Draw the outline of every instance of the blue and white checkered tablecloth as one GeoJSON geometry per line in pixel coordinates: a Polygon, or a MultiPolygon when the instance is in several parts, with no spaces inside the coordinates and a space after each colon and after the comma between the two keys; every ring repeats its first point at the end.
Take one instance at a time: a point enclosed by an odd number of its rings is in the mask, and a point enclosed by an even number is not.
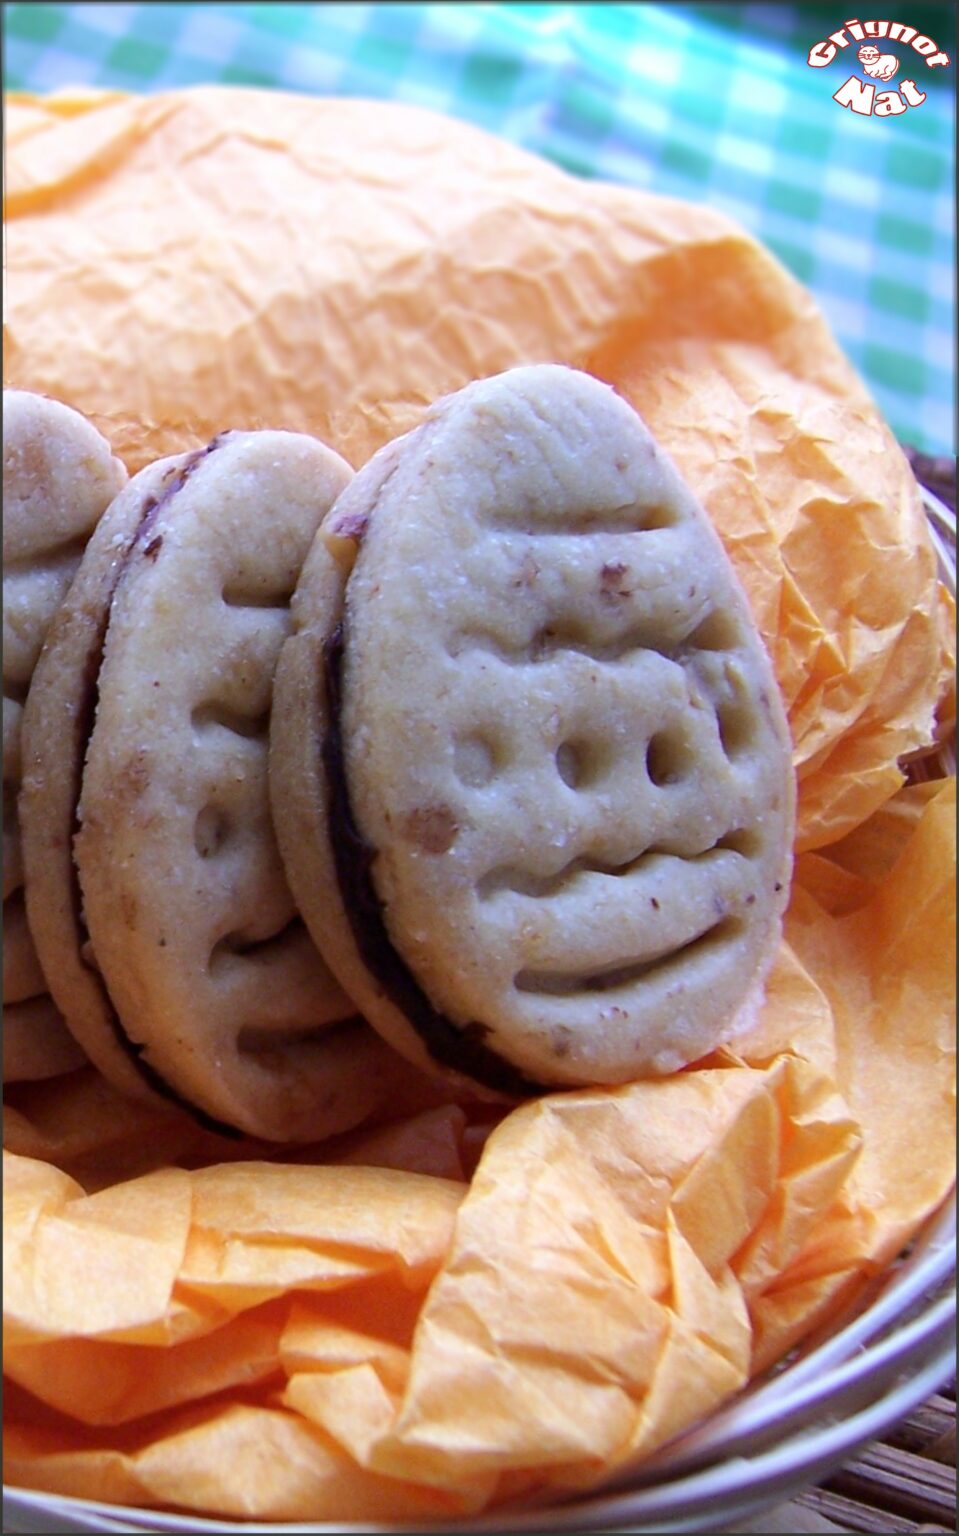
{"type": "Polygon", "coordinates": [[[734,216],[768,245],[818,297],[842,346],[863,374],[898,436],[930,452],[955,451],[954,4],[926,2],[902,6],[902,20],[934,39],[952,57],[949,66],[929,70],[912,48],[888,44],[900,62],[899,81],[913,76],[927,100],[894,116],[858,115],[832,99],[851,70],[867,85],[852,44],[828,68],[810,68],[809,48],[844,24],[845,12],[823,5],[749,4],[5,4],[5,87],[38,92],[79,84],[152,91],[202,82],[243,83],[314,93],[395,98],[467,119],[586,176],[598,176],[712,204],[734,216]]]}

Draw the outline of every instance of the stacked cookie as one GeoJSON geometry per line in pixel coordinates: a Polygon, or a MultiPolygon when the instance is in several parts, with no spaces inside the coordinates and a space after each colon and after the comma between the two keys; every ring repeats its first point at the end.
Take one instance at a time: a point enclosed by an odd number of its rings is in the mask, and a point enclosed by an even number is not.
{"type": "Polygon", "coordinates": [[[568,368],[537,365],[478,382],[432,407],[418,429],[379,452],[342,493],[309,554],[293,604],[294,628],[277,669],[271,777],[276,825],[292,888],[318,945],[367,1018],[405,1056],[514,1097],[556,1086],[610,1084],[673,1071],[707,1053],[755,1008],[786,903],[795,800],[788,733],[773,675],[741,590],[708,518],[632,409],[607,386],[568,368]]]}
{"type": "Polygon", "coordinates": [[[126,472],[101,435],[78,413],[59,403],[18,390],[3,391],[3,844],[3,1082],[44,1078],[78,1067],[85,1059],[52,1000],[28,926],[24,890],[24,866],[18,802],[22,773],[22,732],[24,707],[40,652],[52,619],[70,584],[86,544],[101,515],[126,480],[126,472]]]}
{"type": "Polygon", "coordinates": [[[378,453],[358,475],[316,440],[285,432],[223,433],[204,449],[145,468],[104,509],[49,631],[26,698],[20,794],[27,915],[40,965],[72,1037],[108,1078],[129,1093],[174,1098],[213,1125],[275,1140],[314,1140],[360,1122],[395,1082],[400,1056],[464,1090],[513,1098],[569,1084],[614,1084],[674,1070],[710,1051],[753,1007],[778,939],[788,880],[794,802],[788,736],[771,670],[737,582],[705,515],[630,407],[594,379],[565,368],[538,365],[474,384],[430,410],[417,430],[378,453]]]}
{"type": "Polygon", "coordinates": [[[104,1076],[127,1093],[176,1101],[212,1129],[276,1140],[314,1140],[349,1128],[364,1118],[379,1097],[385,1051],[333,979],[298,918],[282,870],[269,815],[266,770],[273,669],[289,624],[288,601],[319,521],[350,477],[346,464],[314,439],[285,433],[224,433],[203,450],[151,464],[127,484],[102,516],[52,623],[29,690],[23,722],[23,780],[20,796],[28,915],[41,965],[73,1036],[104,1076]]]}

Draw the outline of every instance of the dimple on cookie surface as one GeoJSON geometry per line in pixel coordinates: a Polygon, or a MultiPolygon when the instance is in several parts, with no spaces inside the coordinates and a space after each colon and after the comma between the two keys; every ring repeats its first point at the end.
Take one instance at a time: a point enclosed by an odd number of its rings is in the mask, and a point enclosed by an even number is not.
{"type": "MultiPolygon", "coordinates": [[[[388,474],[373,460],[339,501],[321,535],[334,552],[359,545],[345,595],[339,728],[351,815],[371,855],[370,874],[391,948],[439,1017],[537,1084],[613,1083],[674,1069],[706,1053],[728,1030],[775,950],[788,881],[794,797],[788,736],[771,670],[731,567],[703,511],[630,407],[599,382],[570,370],[542,365],[469,386],[430,411],[422,427],[392,448],[388,474]]],[[[400,1045],[404,1031],[386,1007],[380,1021],[400,1045]]]]}
{"type": "Polygon", "coordinates": [[[267,736],[275,659],[289,627],[288,603],[319,518],[350,477],[346,463],[312,439],[285,433],[225,433],[202,454],[190,455],[142,518],[112,595],[99,675],[96,719],[87,748],[75,849],[91,946],[124,1029],[143,1065],[212,1118],[273,1140],[314,1139],[362,1119],[372,1096],[365,1032],[353,1024],[332,1028],[355,1012],[318,955],[294,907],[275,845],[266,789],[267,736]]]}

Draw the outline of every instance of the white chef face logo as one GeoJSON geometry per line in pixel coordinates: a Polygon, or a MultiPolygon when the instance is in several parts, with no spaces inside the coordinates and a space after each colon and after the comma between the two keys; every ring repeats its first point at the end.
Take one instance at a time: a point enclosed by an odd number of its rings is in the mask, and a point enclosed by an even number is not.
{"type": "Polygon", "coordinates": [[[806,60],[810,67],[821,68],[832,62],[840,51],[860,42],[856,56],[860,68],[870,82],[852,74],[832,97],[840,106],[860,115],[887,117],[900,115],[910,108],[919,107],[926,99],[926,93],[918,87],[914,78],[902,78],[897,89],[879,90],[871,81],[890,82],[900,69],[900,61],[896,54],[881,49],[876,39],[886,39],[911,48],[916,55],[915,66],[921,61],[929,68],[945,67],[950,64],[949,55],[941,51],[934,40],[899,22],[851,19],[844,26],[813,46],[806,60]]]}

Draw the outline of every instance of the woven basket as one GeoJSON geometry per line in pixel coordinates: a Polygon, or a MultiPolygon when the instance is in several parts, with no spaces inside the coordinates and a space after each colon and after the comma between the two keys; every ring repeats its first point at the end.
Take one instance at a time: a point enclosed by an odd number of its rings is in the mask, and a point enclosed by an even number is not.
{"type": "MultiPolygon", "coordinates": [[[[738,1528],[738,1523],[756,1516],[828,1474],[867,1441],[879,1437],[952,1378],[955,1368],[956,1270],[956,1206],[954,1193],[903,1254],[859,1301],[854,1312],[837,1319],[709,1419],[595,1494],[561,1505],[431,1527],[432,1536],[443,1532],[638,1532],[675,1533],[738,1528]]],[[[3,1532],[215,1532],[328,1533],[395,1532],[413,1527],[332,1523],[244,1524],[130,1509],[20,1490],[4,1493],[3,1532]]],[[[945,586],[956,592],[956,519],[933,493],[922,491],[945,586]]],[[[956,769],[951,743],[909,765],[913,780],[940,777],[956,769]]]]}

